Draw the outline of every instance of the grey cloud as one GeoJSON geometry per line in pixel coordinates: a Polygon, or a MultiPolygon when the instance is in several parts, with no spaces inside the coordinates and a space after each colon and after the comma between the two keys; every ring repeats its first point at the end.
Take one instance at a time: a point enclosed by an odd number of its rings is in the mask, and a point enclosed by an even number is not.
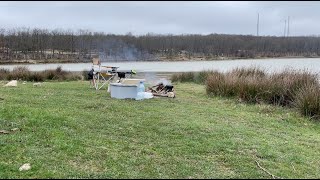
{"type": "Polygon", "coordinates": [[[54,2],[0,2],[0,26],[7,28],[19,27],[23,26],[30,27],[36,27],[52,29],[56,28],[71,29],[89,29],[93,31],[102,31],[107,33],[124,34],[131,31],[134,34],[144,34],[150,32],[162,34],[184,34],[189,33],[206,34],[213,33],[236,34],[256,34],[256,29],[257,13],[260,13],[260,35],[274,35],[279,36],[283,35],[284,25],[284,20],[290,15],[290,35],[304,35],[319,34],[320,26],[318,22],[320,18],[320,2],[247,2],[243,1],[239,2],[232,2],[228,1],[224,2],[152,2],[108,2],[98,1],[94,2],[90,1],[85,2],[81,1],[77,2],[54,2]]]}

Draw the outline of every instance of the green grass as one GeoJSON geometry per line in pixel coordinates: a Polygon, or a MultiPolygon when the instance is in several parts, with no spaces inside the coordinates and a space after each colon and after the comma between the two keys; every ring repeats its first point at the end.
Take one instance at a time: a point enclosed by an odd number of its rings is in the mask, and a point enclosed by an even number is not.
{"type": "Polygon", "coordinates": [[[8,134],[0,134],[0,178],[272,178],[258,167],[256,161],[271,173],[282,178],[320,178],[320,124],[303,117],[291,109],[264,104],[256,105],[238,103],[235,99],[229,99],[217,97],[207,97],[204,85],[184,83],[174,84],[178,96],[174,99],[164,98],[152,99],[140,101],[111,99],[109,94],[104,90],[96,91],[89,88],[89,82],[76,81],[72,82],[46,82],[40,87],[33,87],[31,82],[24,85],[20,84],[15,88],[0,87],[0,119],[0,130],[8,130],[21,127],[21,131],[8,134]],[[20,172],[19,167],[25,163],[31,163],[32,170],[20,172]]]}

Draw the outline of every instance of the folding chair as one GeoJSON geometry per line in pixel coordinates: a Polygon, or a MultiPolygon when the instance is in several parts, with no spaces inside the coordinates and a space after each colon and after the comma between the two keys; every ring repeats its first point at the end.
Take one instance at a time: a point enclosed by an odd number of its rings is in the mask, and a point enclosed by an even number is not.
{"type": "Polygon", "coordinates": [[[98,73],[98,81],[96,90],[99,90],[108,83],[114,78],[116,74],[114,74],[107,72],[102,72],[98,73]],[[99,86],[100,83],[100,88],[99,86]]]}
{"type": "Polygon", "coordinates": [[[99,90],[113,79],[116,75],[116,71],[118,67],[101,66],[101,62],[100,59],[96,58],[93,58],[92,63],[93,63],[92,67],[94,70],[93,81],[93,85],[96,90],[99,90]],[[110,72],[107,70],[104,71],[106,72],[102,72],[102,67],[105,68],[112,68],[112,71],[110,72]]]}

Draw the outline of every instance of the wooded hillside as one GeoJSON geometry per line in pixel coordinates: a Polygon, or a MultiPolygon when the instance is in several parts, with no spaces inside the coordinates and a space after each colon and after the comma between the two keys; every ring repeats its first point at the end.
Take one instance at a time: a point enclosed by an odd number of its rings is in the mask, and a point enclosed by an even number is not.
{"type": "Polygon", "coordinates": [[[199,35],[162,35],[150,34],[139,36],[134,36],[129,33],[125,35],[120,35],[108,34],[97,32],[91,32],[87,30],[80,30],[76,31],[56,29],[56,30],[39,29],[21,28],[13,29],[0,29],[0,62],[12,62],[16,60],[28,60],[57,61],[62,60],[70,62],[85,62],[96,56],[109,61],[125,61],[134,60],[138,61],[153,60],[188,60],[198,58],[203,60],[224,58],[246,58],[269,57],[300,56],[308,57],[320,55],[320,37],[278,37],[266,36],[260,37],[248,35],[229,35],[221,34],[199,35]]]}

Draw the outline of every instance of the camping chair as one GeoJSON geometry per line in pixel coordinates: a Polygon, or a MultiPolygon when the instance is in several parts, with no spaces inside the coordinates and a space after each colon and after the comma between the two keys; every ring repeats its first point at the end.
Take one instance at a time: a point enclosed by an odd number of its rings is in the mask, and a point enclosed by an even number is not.
{"type": "Polygon", "coordinates": [[[113,80],[113,79],[116,75],[117,74],[106,72],[96,72],[96,73],[93,77],[93,81],[95,89],[98,90],[99,90],[108,83],[113,80]]]}
{"type": "Polygon", "coordinates": [[[92,67],[94,70],[93,80],[93,85],[96,90],[99,90],[108,83],[114,78],[116,74],[115,72],[118,67],[111,67],[113,68],[111,72],[108,72],[108,70],[103,70],[106,72],[102,72],[102,69],[100,68],[110,68],[106,66],[101,66],[101,62],[100,59],[96,58],[93,58],[92,63],[93,63],[92,67]]]}

